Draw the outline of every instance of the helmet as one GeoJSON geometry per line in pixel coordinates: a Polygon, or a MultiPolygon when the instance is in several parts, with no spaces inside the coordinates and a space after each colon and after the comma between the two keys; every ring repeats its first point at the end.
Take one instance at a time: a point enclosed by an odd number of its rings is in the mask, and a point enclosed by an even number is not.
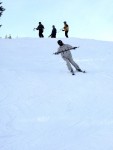
{"type": "Polygon", "coordinates": [[[66,23],[66,21],[63,22],[66,23]]]}

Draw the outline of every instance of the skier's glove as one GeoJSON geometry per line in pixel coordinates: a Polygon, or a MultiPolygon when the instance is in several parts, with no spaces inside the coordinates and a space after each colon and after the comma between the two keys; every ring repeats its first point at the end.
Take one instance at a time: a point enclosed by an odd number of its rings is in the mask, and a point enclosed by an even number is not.
{"type": "Polygon", "coordinates": [[[80,48],[78,47],[73,47],[73,49],[80,48]]]}
{"type": "Polygon", "coordinates": [[[57,52],[53,53],[56,55],[59,53],[57,52]]]}

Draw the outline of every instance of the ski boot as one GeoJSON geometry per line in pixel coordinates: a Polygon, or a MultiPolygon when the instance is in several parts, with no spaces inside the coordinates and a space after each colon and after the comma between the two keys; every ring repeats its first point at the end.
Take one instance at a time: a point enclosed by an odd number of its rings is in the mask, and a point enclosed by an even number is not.
{"type": "Polygon", "coordinates": [[[75,75],[73,70],[72,68],[70,72],[73,74],[71,75],[75,75]]]}
{"type": "Polygon", "coordinates": [[[86,73],[87,72],[80,69],[77,69],[78,72],[86,73]]]}

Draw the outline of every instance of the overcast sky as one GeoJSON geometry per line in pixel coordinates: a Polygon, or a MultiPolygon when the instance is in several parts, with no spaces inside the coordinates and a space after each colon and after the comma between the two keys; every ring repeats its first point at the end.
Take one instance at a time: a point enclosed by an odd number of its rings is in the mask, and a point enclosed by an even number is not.
{"type": "Polygon", "coordinates": [[[58,32],[57,37],[64,37],[64,32],[60,31],[61,28],[63,28],[63,21],[67,21],[68,24],[70,29],[69,33],[69,37],[86,38],[90,39],[109,40],[113,40],[113,0],[78,0],[29,0],[31,1],[25,0],[0,0],[4,3],[2,5],[6,10],[3,14],[0,20],[0,23],[3,25],[0,29],[0,35],[1,37],[5,37],[6,33],[7,35],[11,34],[13,38],[14,37],[38,37],[38,32],[33,30],[34,27],[37,27],[38,23],[39,22],[43,22],[41,23],[45,26],[44,35],[46,37],[47,37],[51,34],[52,25],[56,26],[58,32]]]}

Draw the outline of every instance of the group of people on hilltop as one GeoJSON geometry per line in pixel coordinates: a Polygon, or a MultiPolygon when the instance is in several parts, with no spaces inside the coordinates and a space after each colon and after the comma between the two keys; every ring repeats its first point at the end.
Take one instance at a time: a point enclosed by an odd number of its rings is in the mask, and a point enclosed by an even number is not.
{"type": "MultiPolygon", "coordinates": [[[[33,28],[39,31],[39,38],[44,38],[43,31],[44,33],[44,26],[40,21],[39,24],[36,28],[33,28]]],[[[62,22],[64,23],[64,27],[61,29],[59,29],[65,32],[65,37],[68,38],[69,26],[66,21],[62,22]]],[[[49,37],[54,38],[56,38],[57,30],[54,24],[52,27],[51,35],[50,33],[49,37]]]]}

